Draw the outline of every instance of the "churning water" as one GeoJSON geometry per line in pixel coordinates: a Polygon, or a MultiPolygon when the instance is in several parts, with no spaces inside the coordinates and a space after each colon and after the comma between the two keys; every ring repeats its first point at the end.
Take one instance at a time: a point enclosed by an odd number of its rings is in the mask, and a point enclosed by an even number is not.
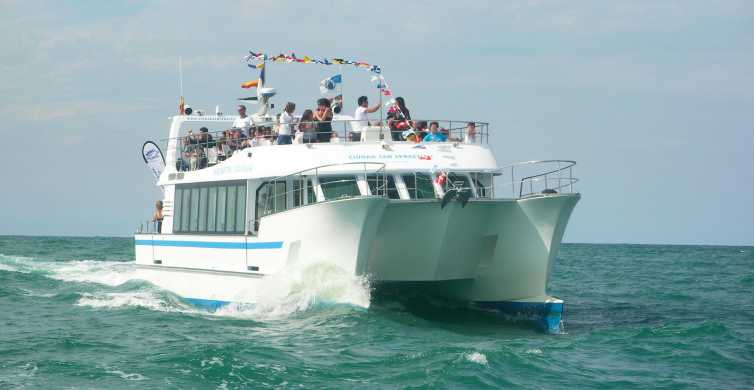
{"type": "Polygon", "coordinates": [[[550,292],[566,301],[565,334],[547,335],[526,324],[515,323],[459,305],[396,290],[373,290],[366,279],[353,277],[327,264],[310,264],[266,281],[268,294],[256,305],[232,305],[213,313],[191,306],[179,297],[134,278],[133,240],[118,238],[0,237],[0,388],[274,388],[433,387],[622,388],[626,387],[695,388],[750,388],[754,387],[754,247],[740,247],[565,244],[553,269],[550,292]]]}

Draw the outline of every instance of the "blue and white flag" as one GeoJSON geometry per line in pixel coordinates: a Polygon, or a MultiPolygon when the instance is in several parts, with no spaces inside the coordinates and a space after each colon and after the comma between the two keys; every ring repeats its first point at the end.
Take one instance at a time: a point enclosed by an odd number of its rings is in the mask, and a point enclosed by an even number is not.
{"type": "Polygon", "coordinates": [[[322,80],[320,86],[320,90],[322,95],[326,95],[329,93],[335,91],[336,85],[342,83],[342,74],[336,74],[326,79],[322,80]]]}

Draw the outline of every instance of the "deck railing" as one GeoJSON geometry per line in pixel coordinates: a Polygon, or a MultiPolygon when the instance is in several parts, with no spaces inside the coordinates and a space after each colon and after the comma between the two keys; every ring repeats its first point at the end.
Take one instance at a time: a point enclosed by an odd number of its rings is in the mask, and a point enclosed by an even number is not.
{"type": "Polygon", "coordinates": [[[514,198],[522,198],[540,195],[540,194],[569,193],[573,192],[573,185],[579,180],[573,176],[573,168],[577,162],[570,160],[539,160],[537,161],[529,161],[513,164],[500,168],[500,171],[504,177],[508,175],[510,180],[502,183],[502,187],[510,187],[510,189],[504,188],[502,193],[510,192],[514,198]]]}
{"type": "MultiPolygon", "coordinates": [[[[374,142],[420,142],[429,132],[429,124],[437,122],[438,132],[446,136],[448,141],[475,144],[487,144],[489,140],[489,123],[452,120],[414,120],[407,122],[408,128],[399,130],[395,125],[384,122],[371,122],[367,125],[364,121],[350,120],[336,120],[328,122],[301,122],[292,124],[291,141],[295,144],[374,142]],[[470,131],[469,123],[475,124],[470,131]]],[[[188,133],[180,137],[162,140],[167,144],[171,141],[175,141],[176,149],[176,170],[187,171],[202,169],[220,163],[231,156],[235,152],[249,147],[275,145],[283,140],[278,134],[280,125],[270,121],[266,124],[258,124],[246,131],[239,129],[229,129],[202,133],[197,129],[190,129],[188,133]]],[[[227,117],[218,117],[206,122],[227,122],[227,117]]]]}

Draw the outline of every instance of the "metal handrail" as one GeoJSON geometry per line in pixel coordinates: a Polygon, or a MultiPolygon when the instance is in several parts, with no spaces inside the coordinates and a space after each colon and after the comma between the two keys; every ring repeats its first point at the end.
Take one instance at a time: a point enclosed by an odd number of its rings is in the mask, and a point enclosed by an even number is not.
{"type": "MultiPolygon", "coordinates": [[[[441,131],[449,133],[453,135],[466,129],[467,123],[473,122],[477,128],[476,135],[477,141],[474,143],[486,144],[489,140],[489,122],[434,119],[413,119],[409,121],[414,129],[419,122],[425,122],[428,126],[422,131],[428,131],[429,123],[434,122],[438,122],[438,126],[441,131]]],[[[350,130],[346,125],[356,123],[365,127],[371,126],[378,127],[382,130],[390,132],[384,121],[373,120],[368,124],[363,124],[364,120],[348,119],[339,119],[328,121],[318,121],[296,122],[293,124],[297,127],[302,123],[318,124],[323,123],[329,123],[333,128],[332,132],[339,133],[334,129],[334,125],[342,125],[344,131],[343,138],[348,142],[361,142],[359,141],[353,141],[348,138],[349,133],[358,133],[359,131],[350,130]]],[[[279,125],[274,121],[252,125],[252,129],[264,128],[265,129],[275,128],[279,125]]],[[[229,122],[236,117],[215,117],[215,122],[229,122]]],[[[178,137],[161,139],[161,141],[166,142],[173,140],[185,140],[186,134],[178,137]]],[[[229,128],[207,132],[211,135],[217,135],[233,128],[229,128]]],[[[209,117],[199,117],[194,120],[199,123],[205,121],[210,122],[209,117]]],[[[277,137],[277,133],[273,131],[263,136],[265,138],[277,137]]],[[[314,134],[331,133],[329,132],[316,132],[315,130],[314,134]]],[[[391,130],[395,132],[399,130],[391,130]]]]}
{"type": "Polygon", "coordinates": [[[506,173],[510,168],[511,176],[511,181],[505,185],[511,185],[514,197],[516,196],[516,184],[518,184],[518,199],[535,194],[534,189],[534,183],[540,182],[544,182],[544,190],[560,190],[567,187],[569,192],[573,192],[573,185],[579,180],[573,177],[573,168],[576,164],[576,161],[570,160],[533,160],[512,164],[499,168],[500,173],[506,173]],[[525,176],[516,181],[515,173],[515,169],[525,166],[543,165],[544,164],[558,164],[557,168],[542,172],[525,176]],[[550,187],[549,181],[558,181],[557,187],[550,187]],[[529,183],[529,192],[524,194],[525,183],[529,183]],[[568,177],[562,177],[562,174],[568,170],[568,177]],[[550,177],[556,173],[558,177],[550,177]],[[566,164],[563,166],[559,165],[566,164]]]}
{"type": "MultiPolygon", "coordinates": [[[[265,185],[270,185],[272,189],[272,195],[265,202],[265,210],[271,203],[273,210],[266,210],[262,213],[256,215],[255,221],[257,222],[263,217],[307,205],[332,200],[324,198],[325,192],[325,186],[348,182],[356,183],[357,188],[359,179],[355,176],[351,179],[339,180],[323,184],[319,179],[323,176],[350,175],[361,172],[369,185],[369,175],[377,175],[378,181],[375,187],[375,192],[371,196],[387,197],[387,177],[384,163],[372,162],[350,162],[346,163],[327,164],[276,177],[266,181],[265,185]],[[303,193],[301,194],[300,203],[288,208],[288,196],[293,196],[298,191],[302,191],[309,183],[304,181],[304,187],[297,189],[292,188],[281,193],[277,192],[277,183],[288,183],[289,179],[296,180],[302,178],[313,180],[311,189],[314,193],[314,202],[305,202],[303,193]],[[360,169],[349,169],[329,170],[328,168],[360,165],[360,169]],[[276,204],[281,198],[285,204],[281,210],[277,210],[276,204]]],[[[359,191],[358,195],[337,197],[338,200],[353,197],[365,196],[359,191]]]]}

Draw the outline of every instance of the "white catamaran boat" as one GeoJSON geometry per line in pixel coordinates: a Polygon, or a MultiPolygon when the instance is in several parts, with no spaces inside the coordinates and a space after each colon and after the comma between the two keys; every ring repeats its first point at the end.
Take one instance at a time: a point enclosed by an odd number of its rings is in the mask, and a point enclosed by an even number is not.
{"type": "Polygon", "coordinates": [[[215,132],[212,141],[205,134],[186,134],[201,127],[217,130],[230,129],[238,116],[184,114],[173,116],[166,147],[165,168],[157,180],[164,193],[161,229],[141,228],[135,235],[136,263],[140,277],[181,296],[191,303],[215,309],[232,302],[252,303],[265,294],[264,280],[304,261],[325,261],[350,274],[366,276],[374,288],[386,283],[400,284],[536,322],[548,331],[560,330],[563,301],[547,294],[548,279],[568,221],[581,194],[573,192],[572,160],[533,161],[501,167],[487,144],[489,133],[487,123],[476,122],[476,136],[468,137],[466,121],[437,121],[450,137],[448,142],[424,142],[394,141],[385,122],[364,125],[347,119],[331,122],[332,142],[273,145],[269,141],[277,125],[270,100],[276,92],[261,80],[258,87],[259,111],[251,116],[252,134],[244,139],[240,131],[215,132]],[[361,136],[354,142],[353,132],[358,127],[361,136]]]}

